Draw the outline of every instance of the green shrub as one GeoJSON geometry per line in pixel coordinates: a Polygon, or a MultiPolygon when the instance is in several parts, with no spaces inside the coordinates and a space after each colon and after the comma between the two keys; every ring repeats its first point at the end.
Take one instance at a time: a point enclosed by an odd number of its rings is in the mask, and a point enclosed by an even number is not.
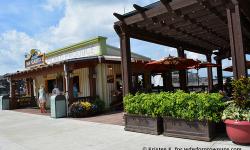
{"type": "Polygon", "coordinates": [[[129,94],[125,97],[124,98],[124,103],[125,111],[130,114],[135,114],[149,116],[156,117],[160,116],[159,112],[159,107],[161,103],[159,95],[153,93],[149,94],[142,93],[142,94],[137,93],[137,94],[133,95],[135,96],[129,94]]]}
{"type": "Polygon", "coordinates": [[[250,78],[244,77],[241,78],[237,80],[233,80],[232,84],[233,90],[233,101],[223,112],[223,114],[222,119],[224,120],[228,119],[242,121],[250,121],[250,78]]]}
{"type": "Polygon", "coordinates": [[[163,116],[169,116],[189,120],[196,120],[194,119],[203,120],[207,120],[216,122],[220,121],[224,107],[224,103],[221,101],[222,97],[219,93],[214,93],[210,94],[206,93],[186,93],[180,90],[179,90],[174,93],[167,92],[163,92],[158,94],[154,93],[147,94],[143,93],[141,94],[137,93],[136,95],[129,95],[124,98],[124,102],[125,110],[128,114],[134,114],[150,116],[154,117],[163,116]]]}

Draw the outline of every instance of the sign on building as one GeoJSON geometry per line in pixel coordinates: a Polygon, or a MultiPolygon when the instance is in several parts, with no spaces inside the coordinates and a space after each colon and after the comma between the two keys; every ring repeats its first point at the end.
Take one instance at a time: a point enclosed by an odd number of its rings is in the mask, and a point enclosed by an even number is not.
{"type": "Polygon", "coordinates": [[[45,55],[38,50],[36,49],[32,49],[29,54],[25,55],[25,68],[30,68],[43,65],[45,64],[45,55]]]}

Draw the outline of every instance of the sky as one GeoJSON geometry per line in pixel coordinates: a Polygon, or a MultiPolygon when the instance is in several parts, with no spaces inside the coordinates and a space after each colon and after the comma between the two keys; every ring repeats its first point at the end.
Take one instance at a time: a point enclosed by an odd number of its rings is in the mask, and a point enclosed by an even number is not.
{"type": "MultiPolygon", "coordinates": [[[[133,10],[133,4],[144,6],[157,1],[158,0],[10,0],[0,0],[0,74],[11,73],[24,69],[24,55],[34,48],[46,52],[98,36],[103,36],[108,37],[107,43],[114,46],[119,47],[119,39],[113,28],[113,23],[118,20],[112,15],[115,12],[122,14],[133,10]]],[[[154,59],[160,59],[169,55],[176,56],[177,54],[175,48],[167,47],[131,39],[131,47],[132,51],[154,59]]],[[[190,52],[186,52],[188,58],[198,59],[204,61],[205,61],[205,56],[190,52]]],[[[223,63],[223,68],[231,65],[231,61],[225,60],[223,63]]],[[[202,76],[206,76],[206,70],[201,68],[200,75],[202,76]]],[[[226,75],[231,75],[230,73],[226,73],[226,75]]]]}

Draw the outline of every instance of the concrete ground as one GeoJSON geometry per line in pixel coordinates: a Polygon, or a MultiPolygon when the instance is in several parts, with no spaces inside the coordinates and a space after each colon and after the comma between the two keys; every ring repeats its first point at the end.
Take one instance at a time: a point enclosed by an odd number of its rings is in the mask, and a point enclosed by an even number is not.
{"type": "MultiPolygon", "coordinates": [[[[115,112],[108,112],[100,115],[88,117],[82,118],[70,118],[73,119],[82,121],[86,121],[100,123],[108,124],[119,125],[124,125],[124,121],[123,117],[124,113],[121,111],[117,111],[115,112]]],[[[50,116],[50,110],[47,110],[47,113],[40,113],[39,109],[31,108],[25,108],[21,109],[17,109],[13,110],[13,111],[25,113],[32,114],[48,116],[50,116]]]]}
{"type": "Polygon", "coordinates": [[[168,137],[143,134],[124,131],[124,126],[106,124],[75,120],[66,118],[60,119],[53,119],[48,116],[38,115],[12,111],[0,111],[0,150],[76,150],[109,150],[113,149],[126,150],[151,150],[159,150],[155,148],[160,148],[168,150],[186,150],[183,148],[195,148],[195,150],[202,150],[196,148],[230,148],[227,150],[240,150],[239,147],[242,150],[249,150],[250,147],[236,145],[234,144],[226,138],[218,138],[211,142],[206,142],[184,139],[168,137]]]}

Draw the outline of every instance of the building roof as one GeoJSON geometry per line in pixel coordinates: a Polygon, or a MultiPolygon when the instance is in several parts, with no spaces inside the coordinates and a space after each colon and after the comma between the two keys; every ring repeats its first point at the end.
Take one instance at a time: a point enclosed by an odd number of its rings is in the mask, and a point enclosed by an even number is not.
{"type": "MultiPolygon", "coordinates": [[[[67,53],[70,53],[89,46],[93,46],[97,44],[101,45],[100,46],[100,51],[97,56],[102,56],[107,55],[114,56],[112,55],[119,56],[120,56],[120,49],[116,47],[109,45],[106,42],[107,38],[102,36],[98,36],[98,37],[83,41],[82,41],[78,43],[72,44],[68,46],[58,49],[51,51],[45,54],[45,57],[48,58],[54,57],[60,55],[67,53]],[[119,53],[112,53],[111,50],[113,51],[117,51],[119,53]]],[[[131,54],[133,58],[141,59],[150,60],[150,58],[142,55],[137,54],[132,52],[131,54]]]]}

